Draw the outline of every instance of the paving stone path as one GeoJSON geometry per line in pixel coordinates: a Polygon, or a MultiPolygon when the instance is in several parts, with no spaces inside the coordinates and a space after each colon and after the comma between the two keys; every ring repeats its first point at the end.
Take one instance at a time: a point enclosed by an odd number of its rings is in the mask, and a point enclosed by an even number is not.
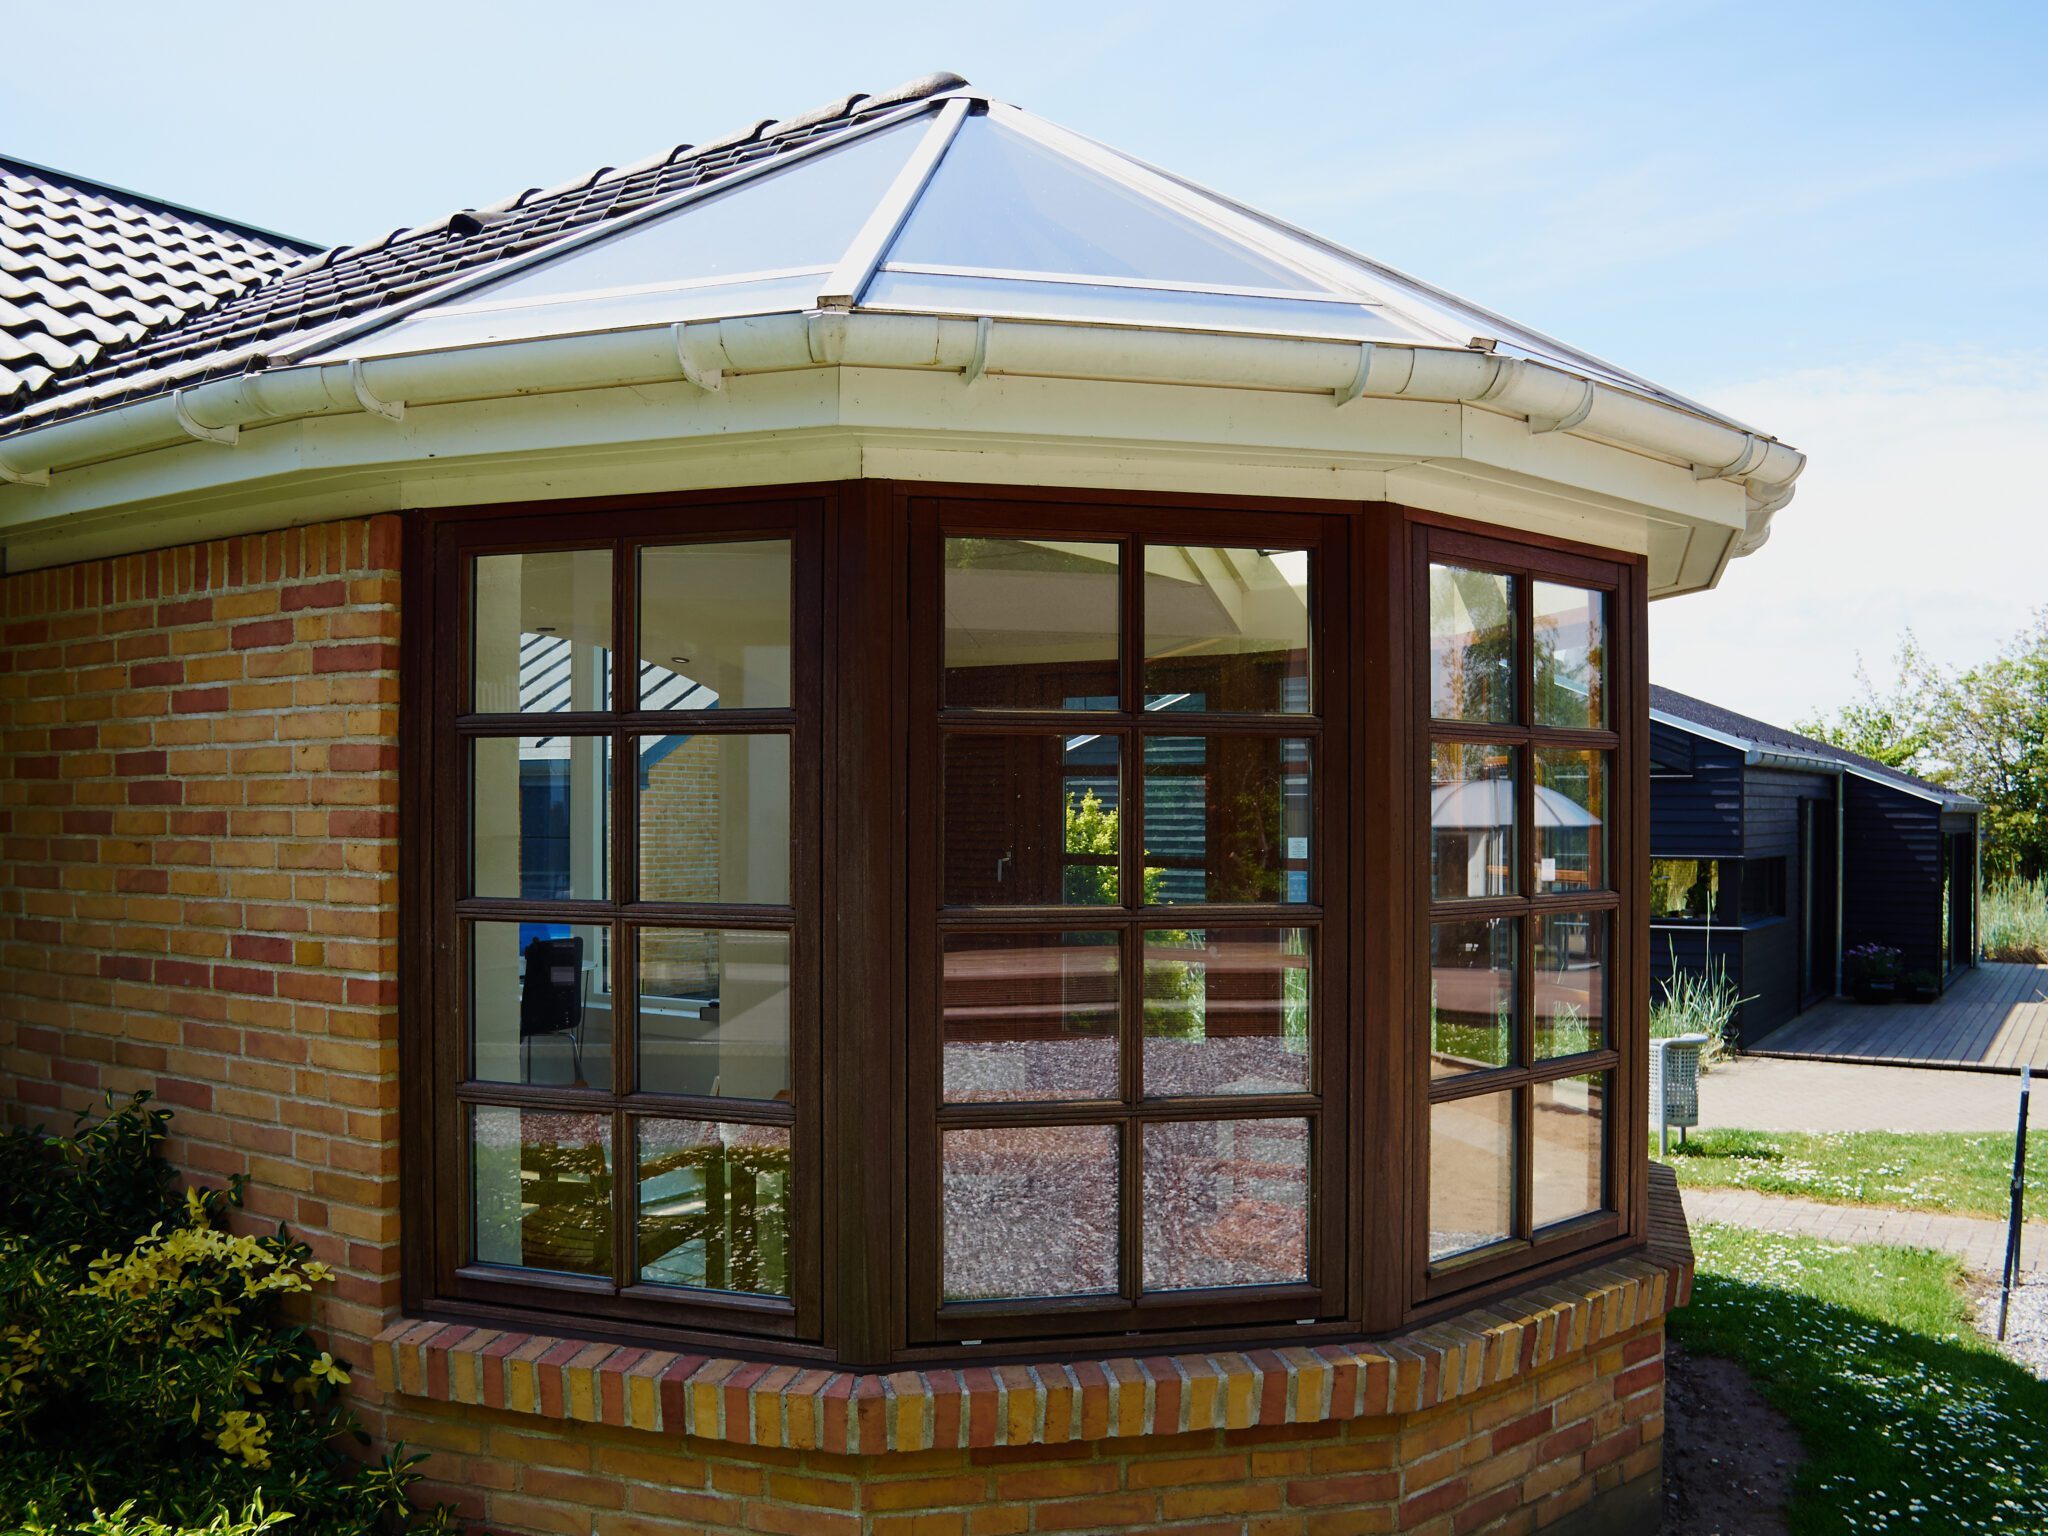
{"type": "MultiPolygon", "coordinates": [[[[1716,1222],[1846,1243],[1867,1243],[1930,1248],[1954,1254],[1972,1269],[1995,1278],[2002,1270],[2006,1232],[2005,1222],[1978,1217],[1826,1203],[1736,1189],[1686,1188],[1681,1193],[1689,1222],[1716,1222]]],[[[2029,1221],[2022,1238],[2022,1265],[2027,1274],[2048,1276],[2048,1223],[2029,1221]]]]}

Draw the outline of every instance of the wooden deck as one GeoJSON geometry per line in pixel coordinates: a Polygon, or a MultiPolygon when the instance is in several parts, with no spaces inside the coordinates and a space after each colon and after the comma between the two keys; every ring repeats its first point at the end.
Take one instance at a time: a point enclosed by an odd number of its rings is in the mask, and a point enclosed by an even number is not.
{"type": "Polygon", "coordinates": [[[1746,1055],[2016,1073],[2026,1064],[2048,1072],[2048,966],[1986,962],[1958,977],[1934,1004],[1865,1005],[1841,998],[1815,1006],[1746,1049],[1746,1055]]]}

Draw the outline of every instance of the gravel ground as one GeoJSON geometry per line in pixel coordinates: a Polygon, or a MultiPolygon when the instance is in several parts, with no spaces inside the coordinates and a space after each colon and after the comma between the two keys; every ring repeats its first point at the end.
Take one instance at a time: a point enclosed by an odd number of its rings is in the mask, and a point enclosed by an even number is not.
{"type": "MultiPolygon", "coordinates": [[[[2006,1339],[2000,1347],[2011,1357],[2043,1379],[2048,1379],[2048,1277],[2037,1277],[2012,1292],[2006,1339]]],[[[1978,1325],[1988,1337],[1996,1337],[2000,1297],[1999,1289],[1992,1284],[1986,1288],[1978,1303],[1978,1325]]]]}

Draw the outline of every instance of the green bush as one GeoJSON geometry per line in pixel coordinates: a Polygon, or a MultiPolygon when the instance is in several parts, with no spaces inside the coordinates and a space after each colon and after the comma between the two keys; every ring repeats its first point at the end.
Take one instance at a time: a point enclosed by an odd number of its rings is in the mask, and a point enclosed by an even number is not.
{"type": "Polygon", "coordinates": [[[342,1396],[350,1374],[285,1312],[286,1298],[309,1293],[331,1274],[280,1226],[275,1236],[236,1235],[223,1226],[242,1189],[181,1191],[161,1149],[169,1116],[139,1095],[95,1121],[85,1114],[69,1136],[14,1131],[0,1138],[0,1529],[68,1536],[246,1536],[286,1520],[294,1536],[354,1536],[373,1531],[446,1531],[447,1513],[417,1514],[408,1499],[418,1457],[361,1462],[342,1452],[349,1438],[366,1445],[342,1396]]]}
{"type": "Polygon", "coordinates": [[[1990,881],[1983,891],[1980,913],[1983,957],[1987,960],[2042,964],[2048,962],[2048,880],[2009,877],[1990,881]]]}

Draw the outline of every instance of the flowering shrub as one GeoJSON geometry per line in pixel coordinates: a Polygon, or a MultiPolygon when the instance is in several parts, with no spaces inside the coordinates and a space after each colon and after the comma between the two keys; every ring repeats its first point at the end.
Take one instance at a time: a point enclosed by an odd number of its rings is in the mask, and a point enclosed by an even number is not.
{"type": "Polygon", "coordinates": [[[0,1529],[84,1536],[176,1536],[179,1531],[239,1536],[287,1519],[294,1536],[355,1536],[366,1531],[446,1530],[446,1515],[416,1516],[407,1497],[416,1456],[363,1464],[341,1453],[340,1442],[357,1432],[342,1395],[350,1372],[286,1314],[286,1299],[306,1295],[332,1275],[281,1227],[272,1237],[231,1233],[222,1224],[242,1189],[178,1191],[160,1148],[169,1116],[138,1097],[62,1138],[16,1132],[0,1138],[0,1529]]]}
{"type": "Polygon", "coordinates": [[[1852,947],[1844,952],[1844,981],[1851,990],[1867,984],[1881,985],[1894,983],[1899,979],[1903,961],[1902,951],[1893,946],[1871,943],[1852,947]]]}

